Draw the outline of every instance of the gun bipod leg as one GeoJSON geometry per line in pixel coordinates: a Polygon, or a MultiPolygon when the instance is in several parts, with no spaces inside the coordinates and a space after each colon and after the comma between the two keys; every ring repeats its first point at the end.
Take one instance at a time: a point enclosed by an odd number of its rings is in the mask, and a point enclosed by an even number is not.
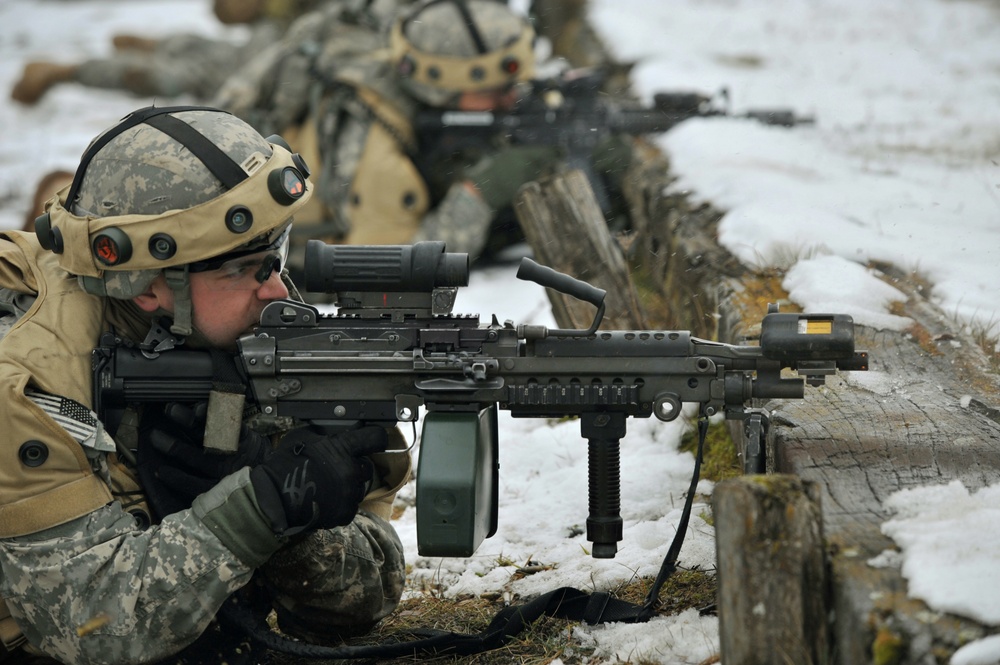
{"type": "Polygon", "coordinates": [[[622,540],[623,523],[620,514],[620,439],[626,434],[626,415],[622,413],[588,413],[581,416],[581,435],[588,440],[589,514],[587,520],[587,539],[593,543],[591,555],[595,558],[613,558],[617,552],[617,542],[622,540]]]}
{"type": "Polygon", "coordinates": [[[743,448],[744,462],[744,473],[748,475],[755,474],[762,474],[766,472],[766,445],[769,422],[767,413],[761,409],[750,409],[744,415],[744,444],[743,448]]]}

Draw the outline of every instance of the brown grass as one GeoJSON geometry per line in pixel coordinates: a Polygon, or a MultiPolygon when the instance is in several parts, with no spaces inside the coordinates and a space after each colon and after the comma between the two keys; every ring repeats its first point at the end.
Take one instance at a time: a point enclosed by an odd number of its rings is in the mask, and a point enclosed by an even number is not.
{"type": "MultiPolygon", "coordinates": [[[[547,665],[560,658],[566,665],[584,665],[592,654],[592,647],[581,643],[573,634],[576,622],[548,617],[542,617],[501,648],[473,655],[346,661],[322,660],[306,660],[281,654],[271,654],[270,662],[276,665],[290,665],[300,663],[365,663],[369,665],[389,665],[393,663],[461,664],[466,665],[547,665]]],[[[395,611],[366,636],[350,641],[355,645],[384,643],[412,639],[409,631],[426,628],[469,634],[475,634],[485,629],[493,618],[504,606],[503,600],[492,596],[449,599],[426,595],[404,599],[395,611]]],[[[715,573],[698,570],[678,570],[666,582],[661,590],[658,615],[672,615],[691,608],[713,613],[717,587],[715,573]]],[[[653,578],[634,578],[609,591],[617,598],[637,604],[643,603],[653,583],[653,578]]]]}

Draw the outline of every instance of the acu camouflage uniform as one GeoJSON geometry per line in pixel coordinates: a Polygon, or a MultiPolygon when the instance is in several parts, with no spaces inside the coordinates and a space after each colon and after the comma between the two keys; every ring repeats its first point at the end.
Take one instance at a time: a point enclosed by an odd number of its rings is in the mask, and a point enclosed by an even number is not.
{"type": "MultiPolygon", "coordinates": [[[[228,79],[211,103],[245,120],[264,135],[280,134],[313,168],[313,181],[318,183],[326,153],[317,131],[316,117],[312,109],[325,89],[321,82],[328,79],[343,63],[365,58],[384,47],[386,27],[401,6],[410,0],[327,0],[319,9],[305,14],[293,23],[283,39],[265,48],[228,79]]],[[[306,208],[297,213],[288,262],[294,278],[300,282],[306,240],[313,239],[335,242],[343,239],[349,227],[334,217],[325,197],[315,197],[306,208]]],[[[322,294],[312,294],[311,300],[323,299],[322,294]]]]}
{"type": "Polygon", "coordinates": [[[281,38],[295,18],[321,4],[325,0],[303,0],[298,2],[265,2],[261,17],[248,25],[248,35],[241,40],[217,39],[194,34],[175,34],[147,42],[144,48],[122,48],[106,58],[94,58],[80,63],[73,75],[73,81],[89,87],[124,90],[138,96],[172,98],[187,94],[203,101],[215,96],[227,78],[254,56],[281,38]]]}
{"type": "MultiPolygon", "coordinates": [[[[150,328],[151,316],[126,299],[102,298],[82,290],[83,279],[66,272],[57,255],[42,248],[34,234],[5,232],[0,235],[0,415],[6,427],[0,445],[0,627],[5,647],[26,654],[44,654],[65,663],[238,662],[237,651],[226,652],[220,635],[245,656],[237,638],[219,632],[215,616],[227,599],[244,589],[264,589],[283,629],[294,635],[324,640],[366,629],[393,610],[401,596],[404,574],[402,546],[388,519],[395,493],[410,475],[408,454],[381,453],[372,457],[380,477],[349,526],[317,531],[291,542],[274,535],[255,498],[248,466],[226,477],[185,509],[155,520],[146,504],[144,491],[133,465],[136,443],[124,435],[113,441],[92,409],[90,353],[105,330],[139,342],[150,328]]],[[[142,291],[149,284],[147,271],[109,271],[128,283],[105,282],[112,292],[142,291]]],[[[67,206],[65,189],[47,205],[49,211],[67,206]]],[[[136,138],[130,147],[139,152],[158,149],[136,138]]],[[[240,139],[229,134],[221,140],[231,153],[240,139]]],[[[389,448],[406,449],[399,433],[389,448]]],[[[192,335],[186,344],[198,347],[198,335],[192,335]]]]}
{"type": "MultiPolygon", "coordinates": [[[[228,80],[213,103],[242,117],[264,134],[279,132],[313,164],[317,195],[310,209],[297,217],[298,254],[293,243],[290,264],[301,268],[304,238],[314,237],[353,244],[392,244],[444,239],[450,251],[467,252],[472,256],[497,251],[524,238],[509,203],[493,208],[462,182],[481,160],[510,147],[501,137],[493,143],[455,145],[432,141],[419,146],[411,123],[414,115],[428,99],[419,100],[397,73],[397,54],[392,52],[389,37],[393,24],[417,4],[403,0],[340,0],[297,21],[283,40],[228,80]]],[[[530,9],[537,28],[552,41],[556,54],[567,57],[573,64],[590,65],[607,57],[586,28],[582,3],[557,0],[536,0],[530,9]],[[586,60],[565,49],[569,41],[595,47],[586,60]],[[572,40],[557,38],[566,25],[572,27],[572,40]]],[[[614,187],[620,183],[631,156],[624,142],[615,142],[592,167],[614,187]]],[[[411,28],[424,31],[423,43],[459,44],[469,40],[468,28],[458,20],[421,27],[415,20],[411,28]]],[[[490,7],[477,7],[483,18],[477,21],[488,42],[505,43],[506,37],[491,37],[490,7]]],[[[546,172],[559,171],[567,166],[558,160],[547,165],[546,172]]],[[[444,108],[448,103],[441,98],[432,105],[444,108]]]]}

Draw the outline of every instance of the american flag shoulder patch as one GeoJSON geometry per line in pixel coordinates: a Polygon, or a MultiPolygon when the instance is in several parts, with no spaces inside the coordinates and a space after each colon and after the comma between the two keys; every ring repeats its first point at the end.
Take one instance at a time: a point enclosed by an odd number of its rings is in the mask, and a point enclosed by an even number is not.
{"type": "Polygon", "coordinates": [[[37,405],[51,418],[71,435],[80,444],[89,447],[110,452],[114,450],[113,441],[110,450],[106,450],[110,437],[105,436],[103,428],[95,413],[82,404],[72,399],[29,389],[25,393],[28,398],[37,405]]]}

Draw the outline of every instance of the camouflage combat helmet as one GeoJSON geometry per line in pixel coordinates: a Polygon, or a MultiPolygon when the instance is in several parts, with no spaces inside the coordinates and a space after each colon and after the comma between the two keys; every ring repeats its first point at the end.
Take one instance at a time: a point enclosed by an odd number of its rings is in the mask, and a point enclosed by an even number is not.
{"type": "Polygon", "coordinates": [[[497,0],[426,0],[403,13],[393,26],[390,37],[391,57],[403,86],[418,99],[434,106],[449,106],[461,93],[499,89],[514,83],[530,79],[534,74],[534,32],[527,20],[497,0]]]}
{"type": "Polygon", "coordinates": [[[211,266],[223,259],[275,248],[286,240],[292,216],[308,200],[312,191],[305,162],[278,137],[263,138],[248,124],[226,112],[205,107],[151,107],[137,110],[95,139],[84,153],[72,184],[48,203],[47,212],[36,220],[36,233],[41,245],[59,255],[59,265],[77,278],[88,293],[126,300],[142,294],[162,270],[175,296],[177,334],[190,334],[190,303],[188,273],[211,266]]]}

